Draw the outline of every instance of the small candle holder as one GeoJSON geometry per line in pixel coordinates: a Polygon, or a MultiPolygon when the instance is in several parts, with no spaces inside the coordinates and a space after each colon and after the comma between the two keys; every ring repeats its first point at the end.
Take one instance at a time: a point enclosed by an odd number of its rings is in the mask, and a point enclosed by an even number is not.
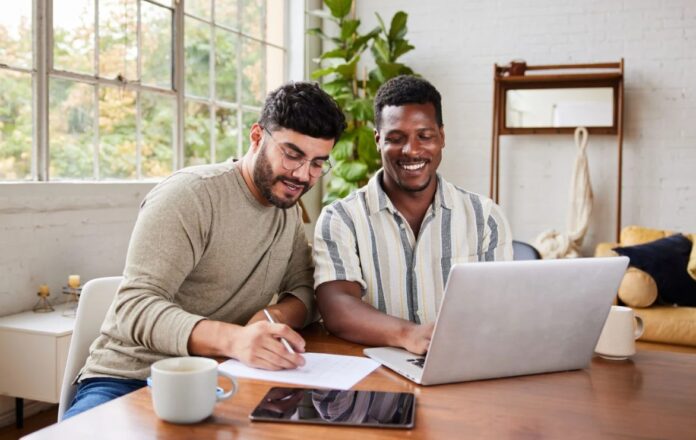
{"type": "Polygon", "coordinates": [[[50,303],[48,299],[50,293],[47,286],[42,285],[37,293],[40,298],[32,310],[36,313],[47,313],[52,312],[55,310],[50,303]]]}
{"type": "Polygon", "coordinates": [[[76,314],[78,303],[82,288],[78,286],[79,287],[64,286],[62,289],[62,293],[69,296],[65,303],[68,304],[67,305],[62,314],[63,316],[74,317],[76,314]]]}

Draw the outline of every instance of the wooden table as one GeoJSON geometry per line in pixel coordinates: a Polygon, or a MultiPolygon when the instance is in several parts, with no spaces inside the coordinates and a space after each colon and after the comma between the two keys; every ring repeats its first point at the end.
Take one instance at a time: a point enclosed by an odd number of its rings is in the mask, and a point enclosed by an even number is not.
{"type": "MultiPolygon", "coordinates": [[[[640,351],[629,361],[617,362],[594,358],[589,368],[585,370],[427,387],[418,386],[381,366],[355,387],[362,390],[409,391],[415,393],[417,399],[415,429],[405,430],[336,427],[249,422],[248,415],[272,384],[257,380],[239,379],[240,392],[232,399],[218,404],[212,417],[196,425],[176,425],[159,420],[153,412],[149,388],[145,388],[25,437],[29,439],[60,438],[136,439],[145,438],[288,439],[362,440],[382,438],[443,439],[481,438],[578,438],[585,439],[608,438],[696,438],[696,355],[677,353],[640,351]]],[[[329,335],[318,325],[304,332],[309,351],[361,355],[362,346],[346,342],[329,335]]]]}

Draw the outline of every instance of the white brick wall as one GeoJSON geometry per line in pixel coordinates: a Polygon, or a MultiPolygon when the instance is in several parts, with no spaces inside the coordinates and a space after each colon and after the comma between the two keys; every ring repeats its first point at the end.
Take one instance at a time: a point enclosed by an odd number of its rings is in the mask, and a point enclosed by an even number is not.
{"type": "MultiPolygon", "coordinates": [[[[492,107],[492,65],[520,58],[531,64],[552,64],[625,60],[626,74],[623,203],[623,223],[696,232],[696,62],[696,0],[655,1],[501,0],[488,2],[467,0],[381,0],[377,1],[358,1],[357,14],[363,22],[361,29],[366,30],[376,25],[375,11],[387,21],[398,9],[409,13],[409,39],[416,49],[404,57],[405,62],[436,85],[444,96],[443,107],[447,144],[441,170],[446,178],[472,191],[488,194],[492,107]]],[[[530,241],[539,233],[550,228],[564,231],[572,166],[575,153],[572,135],[564,136],[506,136],[502,138],[501,201],[510,219],[516,238],[530,241]]],[[[588,152],[595,198],[594,215],[583,250],[590,254],[596,242],[614,239],[616,150],[615,136],[590,136],[588,152]]]]}
{"type": "Polygon", "coordinates": [[[0,316],[31,309],[37,300],[36,292],[40,284],[49,284],[52,301],[64,301],[59,289],[66,284],[68,275],[76,273],[81,275],[83,282],[96,277],[122,274],[129,237],[136,218],[140,202],[152,187],[153,183],[91,183],[81,184],[59,183],[0,184],[0,316]]]}

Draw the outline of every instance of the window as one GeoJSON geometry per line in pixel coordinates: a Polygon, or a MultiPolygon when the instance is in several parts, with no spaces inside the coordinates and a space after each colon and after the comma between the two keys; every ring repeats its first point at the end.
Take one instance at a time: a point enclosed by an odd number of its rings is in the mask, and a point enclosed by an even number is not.
{"type": "Polygon", "coordinates": [[[0,14],[0,125],[0,180],[125,179],[146,179],[162,177],[183,166],[221,161],[244,154],[247,148],[248,128],[257,118],[265,93],[286,80],[285,0],[33,0],[16,0],[0,14]],[[177,32],[177,23],[184,29],[177,32]]]}

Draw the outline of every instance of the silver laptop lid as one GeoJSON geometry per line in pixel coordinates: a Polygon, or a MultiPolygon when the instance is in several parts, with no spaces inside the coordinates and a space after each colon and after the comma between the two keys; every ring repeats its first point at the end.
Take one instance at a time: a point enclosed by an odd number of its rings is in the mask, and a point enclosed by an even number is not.
{"type": "Polygon", "coordinates": [[[425,385],[576,369],[585,367],[589,362],[628,262],[625,257],[522,261],[459,264],[452,267],[441,306],[421,381],[425,385]]]}

